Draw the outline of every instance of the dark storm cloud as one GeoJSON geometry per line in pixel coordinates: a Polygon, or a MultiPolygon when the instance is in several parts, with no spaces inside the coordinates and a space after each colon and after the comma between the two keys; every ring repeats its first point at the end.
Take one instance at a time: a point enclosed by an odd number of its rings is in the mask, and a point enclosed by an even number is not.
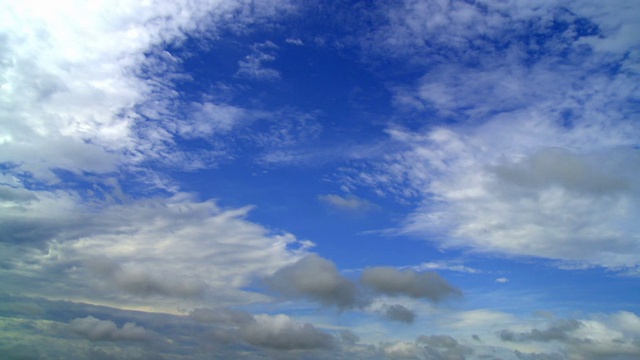
{"type": "Polygon", "coordinates": [[[349,280],[341,275],[334,263],[315,254],[311,254],[292,265],[286,267],[278,271],[272,276],[266,280],[267,284],[274,290],[286,296],[295,297],[303,297],[313,301],[316,301],[326,306],[336,306],[341,309],[354,308],[361,304],[358,295],[357,287],[349,280]]]}
{"type": "Polygon", "coordinates": [[[417,273],[417,272],[410,270],[401,271],[390,267],[372,267],[364,270],[361,277],[360,282],[371,289],[375,292],[381,294],[395,296],[402,295],[414,298],[422,298],[434,301],[439,301],[447,297],[461,294],[460,290],[458,290],[437,274],[432,272],[417,273]]]}

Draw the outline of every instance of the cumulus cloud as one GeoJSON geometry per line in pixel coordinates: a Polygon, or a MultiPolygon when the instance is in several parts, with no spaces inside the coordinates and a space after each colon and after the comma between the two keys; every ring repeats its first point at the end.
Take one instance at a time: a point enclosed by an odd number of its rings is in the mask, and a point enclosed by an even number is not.
{"type": "Polygon", "coordinates": [[[76,318],[69,323],[71,331],[94,341],[118,341],[122,340],[129,341],[146,341],[150,339],[151,333],[142,327],[130,322],[125,323],[122,327],[118,327],[113,321],[107,320],[101,320],[92,316],[88,316],[84,318],[76,318]]]}
{"type": "Polygon", "coordinates": [[[389,267],[374,267],[363,270],[360,280],[361,283],[371,289],[375,292],[381,294],[395,296],[402,295],[414,298],[422,298],[434,301],[439,301],[447,297],[453,296],[462,294],[459,290],[452,286],[444,279],[435,273],[431,272],[418,273],[412,270],[406,270],[402,271],[389,267]]]}
{"type": "Polygon", "coordinates": [[[416,313],[402,305],[397,304],[395,305],[388,305],[384,307],[383,313],[385,317],[391,320],[410,324],[414,322],[416,317],[416,313]]]}
{"type": "Polygon", "coordinates": [[[237,341],[241,340],[258,347],[285,351],[295,350],[329,349],[335,347],[335,339],[332,335],[321,330],[308,323],[302,323],[294,320],[286,315],[252,315],[242,311],[226,309],[197,308],[190,312],[190,317],[201,323],[211,323],[217,326],[225,326],[220,330],[226,334],[222,335],[227,341],[237,341]]]}
{"type": "Polygon", "coordinates": [[[512,343],[535,343],[540,344],[553,342],[559,345],[562,353],[569,354],[577,358],[589,360],[612,358],[630,359],[640,355],[640,345],[637,341],[639,327],[633,326],[629,328],[620,323],[620,319],[634,323],[639,319],[635,314],[628,312],[620,312],[614,314],[584,319],[566,319],[552,320],[547,323],[545,328],[541,329],[535,326],[526,331],[520,331],[509,329],[501,330],[498,334],[501,340],[512,343]]]}
{"type": "Polygon", "coordinates": [[[283,350],[330,348],[334,347],[334,338],[330,335],[322,331],[307,323],[300,323],[294,321],[286,315],[269,316],[265,315],[255,315],[255,322],[248,326],[245,326],[242,330],[242,335],[244,339],[253,345],[283,350]]]}
{"type": "Polygon", "coordinates": [[[341,309],[346,309],[359,306],[358,290],[354,284],[348,279],[341,275],[334,263],[315,254],[311,254],[295,263],[279,270],[272,276],[266,279],[267,284],[274,290],[287,296],[297,296],[307,298],[327,306],[336,306],[341,309]]]}

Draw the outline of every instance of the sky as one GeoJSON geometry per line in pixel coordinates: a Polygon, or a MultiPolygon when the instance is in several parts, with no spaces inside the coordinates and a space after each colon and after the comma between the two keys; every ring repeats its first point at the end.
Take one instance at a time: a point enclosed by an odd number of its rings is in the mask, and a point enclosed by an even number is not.
{"type": "Polygon", "coordinates": [[[3,359],[426,359],[623,360],[640,358],[640,1],[633,0],[602,1],[528,0],[385,0],[381,1],[231,0],[5,1],[0,2],[0,354],[3,359]]]}

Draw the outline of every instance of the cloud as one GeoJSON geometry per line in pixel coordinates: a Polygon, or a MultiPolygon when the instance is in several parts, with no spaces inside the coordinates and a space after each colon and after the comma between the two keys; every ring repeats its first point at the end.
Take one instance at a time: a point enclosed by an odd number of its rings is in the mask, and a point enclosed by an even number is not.
{"type": "Polygon", "coordinates": [[[410,324],[414,322],[416,317],[416,313],[414,311],[410,310],[404,306],[396,304],[397,305],[389,305],[384,308],[384,316],[391,320],[405,323],[410,324]]]}
{"type": "Polygon", "coordinates": [[[443,300],[444,298],[461,294],[460,290],[456,289],[436,273],[430,272],[420,273],[410,270],[401,271],[390,267],[372,267],[364,270],[360,279],[361,283],[371,289],[375,292],[381,294],[395,296],[402,295],[414,298],[422,298],[437,301],[443,300]]]}
{"type": "Polygon", "coordinates": [[[625,54],[636,51],[638,38],[628,31],[638,25],[626,25],[628,10],[637,10],[637,4],[626,3],[622,6],[592,2],[577,6],[568,3],[548,2],[541,5],[528,2],[509,3],[489,1],[481,5],[464,2],[403,1],[386,6],[381,27],[362,38],[363,43],[369,51],[410,61],[424,73],[411,84],[393,87],[394,101],[400,114],[413,119],[424,127],[410,131],[391,123],[388,132],[398,150],[360,174],[359,181],[382,194],[392,194],[402,201],[416,204],[416,209],[400,227],[400,232],[420,236],[444,247],[471,249],[475,251],[541,257],[622,270],[636,266],[639,259],[633,255],[640,244],[635,219],[640,213],[637,206],[640,190],[634,181],[639,170],[637,143],[640,133],[637,123],[637,70],[638,58],[630,59],[625,54]]]}
{"type": "Polygon", "coordinates": [[[353,212],[361,212],[368,211],[376,207],[370,202],[352,195],[349,195],[345,197],[333,194],[328,194],[326,195],[319,195],[318,198],[320,201],[330,206],[335,209],[342,211],[353,212]]]}
{"type": "Polygon", "coordinates": [[[274,290],[287,296],[302,297],[315,301],[327,306],[336,306],[340,309],[346,309],[359,306],[358,290],[352,282],[340,274],[334,263],[319,256],[314,254],[310,254],[296,263],[283,268],[274,273],[273,276],[266,279],[266,283],[274,290]]]}
{"type": "Polygon", "coordinates": [[[8,291],[20,293],[35,291],[43,295],[88,301],[122,303],[129,307],[137,306],[175,311],[175,299],[183,299],[184,305],[215,300],[220,304],[252,302],[265,296],[241,289],[248,284],[294,262],[306,253],[307,241],[299,242],[289,233],[275,233],[245,219],[251,208],[221,209],[212,201],[199,201],[187,194],[177,194],[167,198],[148,199],[94,207],[83,204],[76,195],[60,192],[56,198],[49,199],[39,192],[33,192],[40,200],[22,204],[23,209],[9,208],[5,218],[25,225],[23,236],[9,235],[2,257],[7,266],[21,271],[3,272],[0,276],[8,291]],[[32,229],[46,227],[47,233],[27,231],[28,226],[32,229]],[[23,243],[20,238],[32,237],[29,243],[23,243]],[[53,281],[57,286],[39,287],[53,281]],[[25,282],[23,276],[28,276],[30,280],[25,282]]]}
{"type": "Polygon", "coordinates": [[[225,333],[226,341],[245,341],[254,346],[284,351],[295,350],[330,349],[336,345],[335,339],[332,335],[318,329],[311,324],[298,322],[286,315],[281,314],[275,315],[254,315],[241,311],[222,308],[218,309],[204,308],[198,308],[190,312],[190,317],[201,323],[210,323],[224,328],[219,329],[225,333]]]}
{"type": "Polygon", "coordinates": [[[151,333],[134,323],[125,323],[122,327],[118,327],[115,323],[109,320],[101,320],[92,316],[88,316],[84,318],[77,318],[71,321],[69,325],[72,332],[94,341],[146,341],[150,339],[151,333]]]}
{"type": "Polygon", "coordinates": [[[331,349],[334,345],[334,338],[330,335],[321,331],[309,324],[304,324],[296,322],[285,315],[267,316],[269,315],[255,315],[255,322],[241,330],[244,339],[253,345],[281,350],[312,349],[331,349]]]}
{"type": "Polygon", "coordinates": [[[272,62],[276,60],[276,56],[272,53],[274,49],[278,48],[274,43],[267,41],[268,42],[252,45],[252,53],[238,63],[239,68],[235,75],[238,77],[264,81],[270,81],[279,80],[281,76],[280,72],[272,68],[265,67],[264,63],[268,62],[272,62]]]}
{"type": "Polygon", "coordinates": [[[505,277],[500,277],[495,280],[495,282],[500,283],[505,283],[509,282],[509,279],[505,277]]]}
{"type": "Polygon", "coordinates": [[[290,44],[298,46],[303,46],[304,44],[304,43],[301,39],[295,38],[289,38],[285,40],[287,44],[290,44]]]}
{"type": "Polygon", "coordinates": [[[429,166],[415,171],[417,188],[427,196],[433,196],[437,201],[420,206],[407,220],[404,230],[408,232],[428,234],[439,239],[444,246],[464,247],[469,246],[476,250],[535,256],[613,267],[634,266],[638,260],[627,251],[639,246],[633,220],[640,211],[630,199],[638,198],[640,191],[632,182],[639,155],[636,150],[624,147],[625,135],[619,137],[620,147],[598,146],[597,142],[581,144],[591,138],[589,127],[575,133],[575,138],[544,120],[532,125],[528,135],[509,126],[501,128],[495,123],[485,124],[468,137],[442,129],[433,130],[428,136],[435,146],[419,146],[404,160],[413,163],[419,161],[429,166]],[[494,148],[483,135],[490,128],[494,129],[493,137],[510,133],[513,140],[494,148]],[[552,140],[558,145],[573,146],[575,151],[562,150],[543,146],[538,152],[525,146],[535,146],[535,140],[547,141],[552,140]],[[521,159],[510,161],[499,158],[509,154],[506,148],[511,148],[511,156],[521,153],[521,159]],[[582,154],[587,149],[577,149],[578,145],[593,148],[582,154]]]}
{"type": "Polygon", "coordinates": [[[416,272],[421,272],[429,270],[445,270],[471,274],[480,273],[481,271],[477,269],[462,265],[457,262],[441,261],[437,261],[433,262],[425,262],[418,265],[413,266],[409,267],[416,272]]]}
{"type": "Polygon", "coordinates": [[[0,20],[3,37],[0,45],[3,55],[0,69],[3,79],[4,100],[8,106],[3,109],[2,117],[7,120],[0,125],[3,134],[1,140],[0,163],[14,164],[9,173],[33,176],[38,181],[55,182],[59,180],[54,170],[63,169],[79,175],[88,172],[103,174],[134,167],[147,160],[164,161],[176,164],[183,163],[191,157],[176,145],[175,118],[181,107],[173,89],[173,79],[184,78],[180,71],[180,59],[159,47],[182,41],[189,35],[215,37],[220,29],[238,32],[244,31],[249,24],[257,24],[293,8],[287,1],[272,1],[246,6],[245,0],[212,2],[202,1],[182,1],[152,4],[124,0],[116,8],[107,2],[88,5],[62,1],[53,9],[41,4],[3,3],[0,20]],[[161,121],[147,122],[148,117],[161,121]]]}
{"type": "Polygon", "coordinates": [[[569,333],[581,327],[582,323],[573,319],[568,320],[559,320],[551,326],[543,330],[534,329],[526,333],[515,333],[509,330],[504,330],[499,333],[500,338],[505,341],[534,341],[538,342],[561,341],[565,341],[570,340],[569,333]]]}
{"type": "Polygon", "coordinates": [[[633,326],[629,329],[619,322],[621,318],[634,323],[639,319],[635,314],[627,312],[620,312],[613,314],[587,319],[566,319],[552,320],[548,322],[546,328],[531,327],[529,331],[515,331],[507,328],[497,333],[502,341],[513,343],[532,343],[541,344],[553,342],[560,346],[561,352],[582,359],[589,360],[613,358],[630,359],[640,355],[640,345],[637,341],[640,328],[633,326]]]}

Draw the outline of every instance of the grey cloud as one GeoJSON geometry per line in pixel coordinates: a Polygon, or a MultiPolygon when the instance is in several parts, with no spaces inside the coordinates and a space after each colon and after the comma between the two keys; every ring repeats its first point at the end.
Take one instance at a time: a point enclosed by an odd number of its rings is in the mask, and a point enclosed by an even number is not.
{"type": "Polygon", "coordinates": [[[462,345],[452,337],[447,335],[433,335],[429,336],[421,336],[416,339],[416,343],[424,346],[426,354],[426,358],[437,360],[464,360],[467,354],[473,353],[473,350],[467,347],[462,345]]]}
{"type": "Polygon", "coordinates": [[[567,150],[559,148],[546,148],[517,163],[497,166],[492,169],[504,182],[523,187],[534,188],[541,188],[555,185],[570,190],[595,194],[609,194],[630,191],[637,175],[632,173],[628,169],[638,169],[640,164],[640,153],[617,150],[610,153],[606,158],[599,156],[581,156],[574,154],[567,150]],[[618,166],[622,156],[625,166],[618,166]]]}
{"type": "Polygon", "coordinates": [[[394,305],[386,306],[384,310],[384,316],[389,319],[392,320],[410,324],[414,322],[416,316],[415,312],[401,305],[394,305]]]}
{"type": "Polygon", "coordinates": [[[423,336],[418,337],[416,341],[421,344],[424,344],[435,347],[454,348],[458,346],[458,342],[450,336],[444,335],[435,335],[427,336],[423,335],[423,336]]]}
{"type": "Polygon", "coordinates": [[[340,337],[341,341],[342,341],[349,344],[353,344],[357,343],[360,339],[360,337],[356,335],[353,331],[349,330],[342,330],[340,333],[340,337]]]}
{"type": "Polygon", "coordinates": [[[218,309],[199,308],[190,312],[189,316],[200,323],[211,323],[219,328],[218,337],[228,342],[244,341],[254,346],[279,350],[297,350],[326,349],[333,348],[336,344],[333,336],[316,328],[312,324],[298,322],[285,315],[252,315],[248,313],[236,310],[222,308],[218,309]]]}
{"type": "Polygon", "coordinates": [[[244,326],[241,330],[242,337],[252,345],[282,350],[315,349],[328,349],[334,347],[334,337],[307,323],[299,323],[292,320],[288,317],[284,315],[271,316],[254,316],[255,321],[244,326]]]}
{"type": "Polygon", "coordinates": [[[571,341],[576,339],[571,334],[571,332],[578,329],[583,325],[580,321],[573,319],[566,319],[557,321],[546,329],[542,330],[534,329],[529,332],[517,333],[507,329],[500,331],[499,334],[500,338],[505,341],[515,342],[532,341],[538,342],[561,341],[571,341]]]}
{"type": "Polygon", "coordinates": [[[249,323],[253,321],[253,316],[247,313],[242,311],[224,308],[217,309],[207,308],[197,308],[190,311],[189,316],[198,322],[209,323],[214,323],[230,325],[240,325],[249,323]]]}
{"type": "Polygon", "coordinates": [[[134,341],[148,341],[152,334],[142,327],[138,326],[134,323],[125,323],[122,327],[118,327],[115,323],[109,320],[100,320],[90,315],[85,318],[77,318],[71,321],[69,325],[72,332],[83,336],[91,340],[98,341],[117,341],[121,340],[134,341]]]}
{"type": "Polygon", "coordinates": [[[287,296],[298,297],[303,297],[320,303],[327,306],[336,306],[341,309],[353,308],[360,305],[358,295],[357,287],[349,280],[340,274],[334,263],[315,254],[311,254],[293,264],[279,270],[272,276],[266,279],[266,283],[274,290],[287,296]]]}
{"type": "Polygon", "coordinates": [[[370,288],[376,293],[394,296],[403,295],[415,298],[422,298],[434,301],[439,301],[447,297],[461,294],[461,291],[452,286],[444,279],[435,273],[431,272],[418,273],[412,270],[406,270],[402,271],[389,267],[373,267],[364,270],[360,279],[360,282],[370,288]]]}
{"type": "Polygon", "coordinates": [[[100,278],[108,284],[114,284],[120,289],[128,293],[141,296],[154,296],[158,295],[163,296],[190,298],[202,296],[207,288],[206,284],[197,282],[187,279],[161,277],[144,269],[135,269],[128,267],[124,267],[112,260],[105,257],[93,257],[85,261],[85,265],[90,269],[100,278]]]}

